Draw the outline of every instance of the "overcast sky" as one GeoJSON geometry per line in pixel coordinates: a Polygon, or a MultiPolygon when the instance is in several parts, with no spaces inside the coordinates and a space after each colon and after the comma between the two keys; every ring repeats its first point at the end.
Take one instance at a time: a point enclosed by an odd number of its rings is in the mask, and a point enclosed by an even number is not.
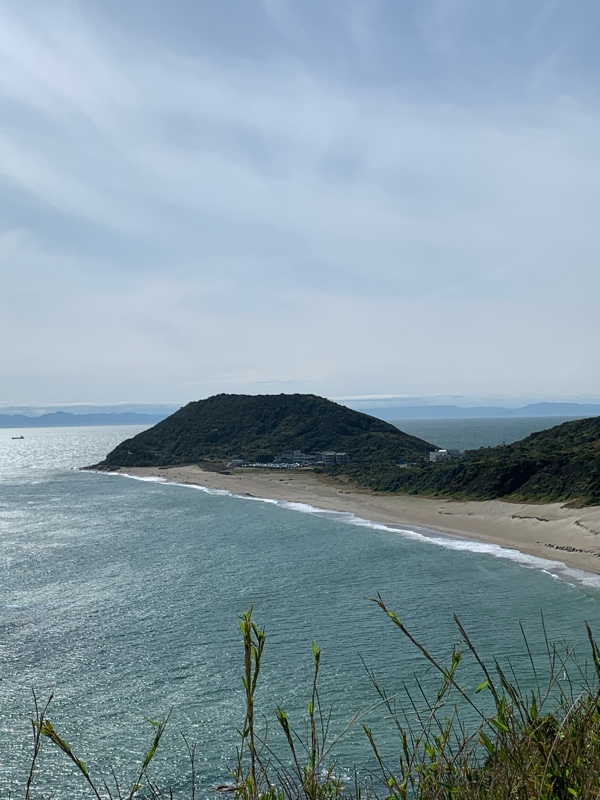
{"type": "Polygon", "coordinates": [[[453,398],[600,399],[600,47],[600,4],[595,0],[58,0],[0,1],[0,399],[6,403],[43,403],[136,401],[182,403],[218,392],[312,392],[336,398],[370,395],[453,398]]]}

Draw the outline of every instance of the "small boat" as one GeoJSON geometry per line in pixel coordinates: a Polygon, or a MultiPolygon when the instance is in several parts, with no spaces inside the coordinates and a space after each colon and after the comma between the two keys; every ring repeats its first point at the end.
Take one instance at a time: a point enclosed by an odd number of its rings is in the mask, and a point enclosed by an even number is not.
{"type": "Polygon", "coordinates": [[[16,436],[10,437],[14,440],[21,440],[25,438],[23,435],[19,435],[21,436],[16,436]]]}

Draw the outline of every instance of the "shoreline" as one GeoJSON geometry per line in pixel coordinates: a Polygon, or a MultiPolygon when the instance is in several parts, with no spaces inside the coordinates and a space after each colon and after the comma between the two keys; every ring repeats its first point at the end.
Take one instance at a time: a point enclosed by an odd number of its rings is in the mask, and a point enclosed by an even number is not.
{"type": "Polygon", "coordinates": [[[340,480],[325,479],[308,470],[286,471],[231,469],[227,473],[206,471],[196,466],[121,468],[113,472],[140,478],[161,478],[168,482],[201,486],[208,489],[223,490],[237,495],[305,504],[321,510],[348,513],[368,521],[400,528],[414,526],[472,541],[495,545],[547,560],[589,573],[600,575],[600,506],[567,509],[560,503],[543,504],[511,503],[500,500],[482,501],[462,501],[372,492],[359,489],[340,480]]]}

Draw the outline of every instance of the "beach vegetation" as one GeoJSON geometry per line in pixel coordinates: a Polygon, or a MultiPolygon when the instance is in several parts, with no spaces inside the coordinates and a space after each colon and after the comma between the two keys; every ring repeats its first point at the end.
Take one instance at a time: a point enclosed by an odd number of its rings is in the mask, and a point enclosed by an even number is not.
{"type": "MultiPolygon", "coordinates": [[[[240,800],[502,800],[596,800],[600,795],[600,650],[588,625],[589,659],[582,662],[574,648],[551,643],[544,629],[546,655],[541,661],[533,656],[523,629],[523,645],[530,668],[527,675],[517,673],[509,662],[484,659],[460,621],[454,617],[459,639],[445,660],[432,653],[379,596],[372,599],[404,641],[420,654],[424,668],[410,687],[383,687],[367,667],[374,689],[375,705],[384,710],[392,733],[381,746],[381,730],[373,731],[362,711],[334,736],[331,731],[331,714],[325,710],[319,691],[321,650],[312,644],[313,670],[304,719],[297,725],[283,708],[258,708],[256,699],[267,638],[264,630],[254,621],[252,608],[239,617],[242,640],[245,714],[239,733],[239,747],[228,781],[210,790],[240,800]],[[368,764],[358,765],[352,775],[340,770],[335,757],[336,743],[352,728],[361,727],[372,754],[368,764]]],[[[24,799],[33,800],[44,775],[38,775],[39,753],[45,742],[59,749],[71,763],[95,800],[175,797],[150,771],[168,720],[152,721],[153,737],[130,786],[121,785],[113,774],[110,780],[98,780],[48,719],[49,705],[36,705],[36,716],[33,721],[34,749],[24,799]]],[[[195,747],[185,740],[192,771],[186,797],[194,800],[198,791],[194,766],[195,747]]]]}

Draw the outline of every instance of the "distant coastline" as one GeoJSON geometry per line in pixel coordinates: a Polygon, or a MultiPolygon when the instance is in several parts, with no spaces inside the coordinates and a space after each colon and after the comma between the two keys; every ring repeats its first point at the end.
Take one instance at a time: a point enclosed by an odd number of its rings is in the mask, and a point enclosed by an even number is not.
{"type": "Polygon", "coordinates": [[[24,428],[55,427],[98,426],[133,425],[153,425],[165,418],[166,414],[146,414],[131,412],[78,414],[59,411],[35,416],[20,414],[0,414],[0,428],[11,428],[20,429],[24,428]]]}
{"type": "MultiPolygon", "coordinates": [[[[565,420],[595,416],[600,416],[600,404],[555,402],[543,402],[512,408],[496,406],[477,406],[465,407],[454,405],[432,405],[365,407],[346,406],[385,421],[458,420],[561,418],[565,420]]],[[[0,428],[57,427],[121,425],[153,425],[163,420],[176,410],[178,406],[148,406],[133,404],[122,411],[118,406],[94,406],[89,412],[80,410],[81,406],[76,406],[77,410],[65,410],[72,407],[66,406],[54,411],[37,409],[33,412],[26,411],[25,407],[12,407],[9,413],[0,414],[0,428]]]]}
{"type": "Polygon", "coordinates": [[[142,478],[160,478],[167,481],[226,491],[233,494],[305,504],[319,509],[349,513],[369,521],[397,527],[416,526],[502,547],[565,565],[586,572],[600,575],[600,506],[589,506],[581,509],[567,508],[559,503],[544,504],[512,503],[497,500],[485,501],[459,501],[363,491],[343,481],[320,477],[309,470],[289,471],[284,475],[274,472],[232,469],[224,472],[210,472],[195,466],[147,467],[114,469],[117,473],[142,478]]]}
{"type": "Polygon", "coordinates": [[[568,402],[541,402],[513,408],[497,406],[469,406],[465,407],[454,405],[425,405],[407,406],[355,407],[361,412],[390,421],[412,420],[487,419],[505,419],[528,418],[561,417],[573,419],[596,416],[600,416],[600,404],[568,402]]]}

